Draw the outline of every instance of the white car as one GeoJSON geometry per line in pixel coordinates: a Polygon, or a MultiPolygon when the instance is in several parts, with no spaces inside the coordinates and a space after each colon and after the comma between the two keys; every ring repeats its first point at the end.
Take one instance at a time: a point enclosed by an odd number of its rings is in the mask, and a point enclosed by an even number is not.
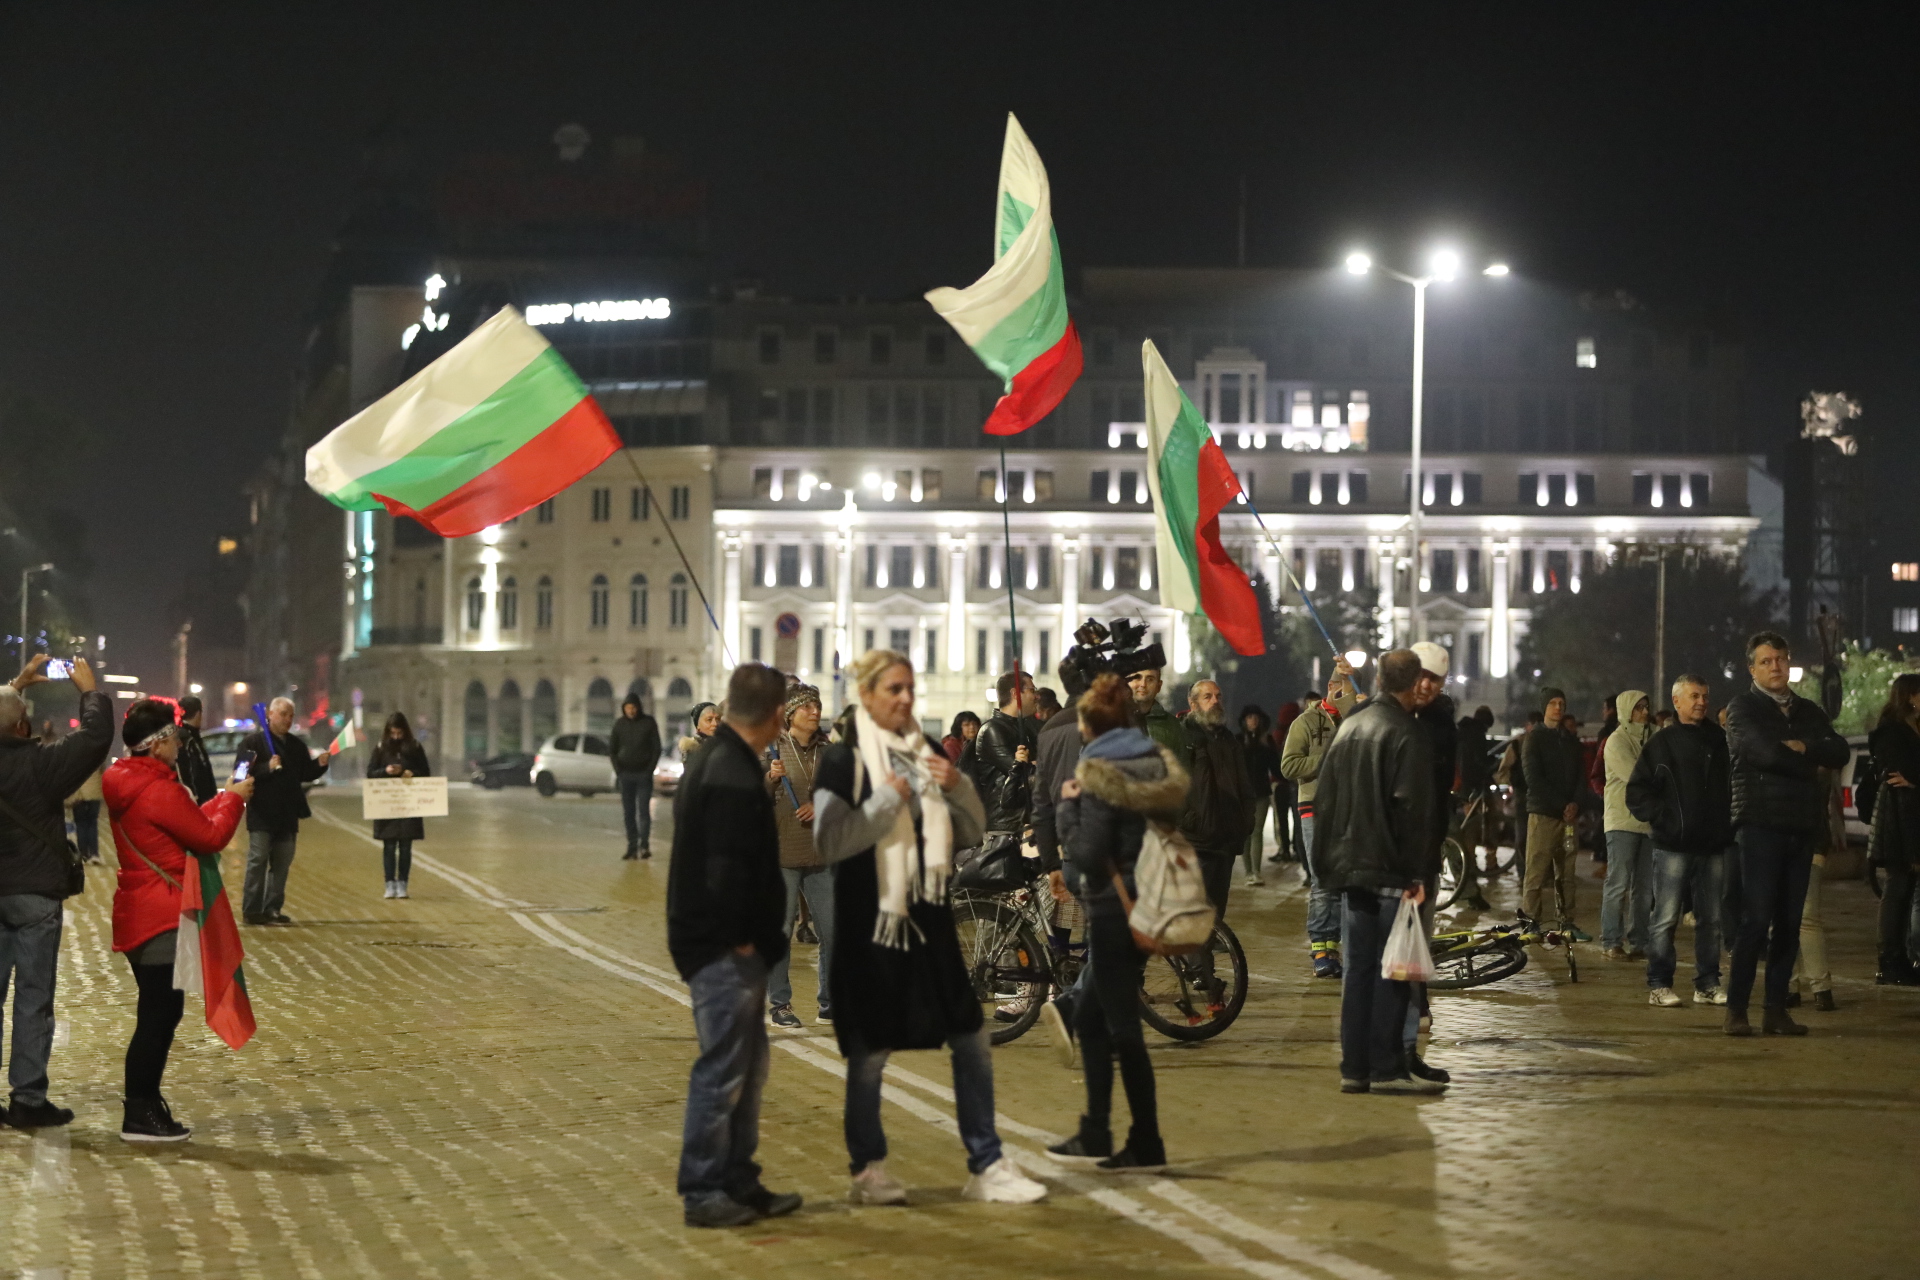
{"type": "Polygon", "coordinates": [[[604,736],[588,733],[564,733],[549,740],[537,750],[531,770],[532,782],[541,796],[550,797],[561,791],[573,791],[589,797],[599,792],[610,792],[617,789],[609,742],[604,736]]]}
{"type": "Polygon", "coordinates": [[[210,762],[213,776],[217,784],[223,784],[232,777],[239,745],[251,730],[222,728],[203,731],[202,742],[210,762]]]}

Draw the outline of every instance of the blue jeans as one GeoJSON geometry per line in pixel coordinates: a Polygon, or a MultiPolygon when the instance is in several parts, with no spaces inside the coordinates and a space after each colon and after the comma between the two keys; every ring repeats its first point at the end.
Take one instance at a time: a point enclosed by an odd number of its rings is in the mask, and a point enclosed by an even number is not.
{"type": "Polygon", "coordinates": [[[1653,892],[1652,843],[1650,834],[1610,830],[1604,833],[1608,856],[1601,911],[1601,941],[1603,948],[1622,948],[1643,953],[1648,949],[1648,934],[1653,892]]]}
{"type": "Polygon", "coordinates": [[[102,802],[95,800],[75,801],[72,807],[72,814],[75,830],[76,845],[84,860],[91,862],[99,858],[98,823],[102,802]]]}
{"type": "Polygon", "coordinates": [[[1344,969],[1341,1012],[1341,1078],[1353,1080],[1392,1080],[1405,1074],[1403,1032],[1412,992],[1410,983],[1385,979],[1381,974],[1381,958],[1400,906],[1402,891],[1349,888],[1341,895],[1344,969]]]}
{"type": "Polygon", "coordinates": [[[1312,859],[1314,816],[1305,812],[1300,817],[1301,833],[1301,854],[1309,885],[1307,932],[1310,947],[1331,943],[1338,946],[1342,935],[1342,912],[1339,892],[1322,887],[1315,878],[1312,859]]]}
{"type": "Polygon", "coordinates": [[[1650,990],[1673,987],[1677,966],[1675,935],[1680,916],[1683,888],[1689,888],[1695,919],[1695,990],[1704,993],[1720,985],[1721,935],[1719,909],[1724,887],[1727,853],[1699,854],[1655,849],[1653,853],[1653,910],[1647,948],[1647,982],[1650,990]]]}
{"type": "MultiPolygon", "coordinates": [[[[812,919],[814,930],[819,939],[817,1005],[823,1016],[831,1012],[826,976],[830,973],[834,919],[834,888],[831,869],[824,867],[812,868],[781,868],[787,889],[783,929],[784,935],[791,937],[803,893],[812,919]]],[[[790,978],[791,947],[787,954],[772,967],[768,981],[770,1005],[790,1005],[793,996],[790,978]]]]}
{"type": "Polygon", "coordinates": [[[36,1106],[47,1102],[48,1067],[54,1032],[54,1004],[59,951],[63,928],[62,901],[39,894],[0,895],[0,1010],[4,1005],[8,983],[13,985],[13,1024],[8,1077],[12,1100],[27,1106],[36,1106]]]}
{"type": "Polygon", "coordinates": [[[1757,965],[1764,950],[1766,958],[1765,1008],[1784,1009],[1799,945],[1800,919],[1812,864],[1812,835],[1748,825],[1736,832],[1741,894],[1741,913],[1733,946],[1728,985],[1728,1008],[1745,1013],[1749,1006],[1757,965]]]}
{"type": "MultiPolygon", "coordinates": [[[[993,1074],[988,1028],[982,1027],[978,1032],[952,1035],[949,1041],[958,1128],[968,1154],[967,1166],[970,1173],[981,1173],[1001,1158],[1002,1149],[994,1121],[993,1074]]],[[[882,1075],[890,1055],[888,1050],[870,1050],[851,1046],[846,1058],[845,1136],[850,1158],[850,1171],[857,1176],[868,1164],[886,1158],[887,1146],[880,1115],[882,1075]]]]}
{"type": "Polygon", "coordinates": [[[677,1189],[689,1209],[724,1195],[740,1201],[759,1185],[760,1168],[754,1161],[760,1104],[769,1069],[770,1048],[763,1016],[767,967],[758,954],[742,955],[730,951],[696,972],[690,980],[694,1020],[700,1051],[690,1075],[677,1189]]]}
{"type": "Polygon", "coordinates": [[[617,778],[628,847],[631,850],[650,844],[651,814],[650,810],[654,781],[652,773],[618,773],[617,778]]]}
{"type": "Polygon", "coordinates": [[[249,831],[249,844],[242,896],[243,920],[250,922],[263,921],[281,913],[284,906],[286,883],[296,848],[297,835],[293,834],[278,835],[264,831],[249,831]]]}

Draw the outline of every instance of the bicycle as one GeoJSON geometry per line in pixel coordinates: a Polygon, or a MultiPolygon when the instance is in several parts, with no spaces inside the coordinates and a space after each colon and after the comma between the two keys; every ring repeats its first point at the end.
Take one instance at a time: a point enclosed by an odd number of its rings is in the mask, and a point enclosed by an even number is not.
{"type": "Polygon", "coordinates": [[[1523,914],[1514,923],[1434,935],[1430,942],[1435,976],[1426,984],[1432,990],[1459,990],[1490,984],[1515,975],[1527,968],[1530,958],[1528,946],[1563,949],[1571,983],[1580,981],[1571,932],[1543,928],[1523,914]]]}
{"type": "MultiPolygon", "coordinates": [[[[990,1029],[992,1044],[1013,1042],[1033,1026],[1044,1002],[1073,985],[1085,960],[1084,943],[1059,947],[1053,942],[1046,904],[1052,900],[1045,877],[1004,895],[956,890],[951,902],[964,963],[990,1029]],[[1018,1010],[1009,1019],[998,1016],[1007,1009],[1018,1010]]],[[[1232,930],[1220,920],[1204,953],[1175,957],[1149,957],[1142,980],[1142,1018],[1157,1031],[1174,1039],[1191,1042],[1211,1038],[1229,1027],[1244,1007],[1249,984],[1246,954],[1232,930]]]]}

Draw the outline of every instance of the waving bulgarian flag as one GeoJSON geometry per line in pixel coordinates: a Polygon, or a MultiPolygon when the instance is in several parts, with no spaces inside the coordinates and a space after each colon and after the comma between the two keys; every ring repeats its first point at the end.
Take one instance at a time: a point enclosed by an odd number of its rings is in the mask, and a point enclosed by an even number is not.
{"type": "Polygon", "coordinates": [[[925,295],[931,306],[951,325],[987,367],[1002,378],[1006,390],[982,429],[990,435],[1011,435],[1026,430],[1059,404],[1083,368],[1080,340],[1068,314],[1058,240],[1051,217],[1049,186],[1044,166],[1018,122],[1010,113],[1004,142],[996,220],[995,264],[968,289],[936,288],[925,295]]]}
{"type": "Polygon", "coordinates": [[[348,510],[385,510],[414,518],[443,537],[464,536],[509,519],[561,491],[592,470],[621,446],[616,432],[574,372],[544,338],[511,307],[506,307],[413,377],[328,434],[307,452],[307,482],[322,497],[348,510]]]}
{"type": "Polygon", "coordinates": [[[257,1028],[245,986],[242,943],[225,894],[218,855],[206,857],[190,856],[188,871],[181,886],[181,904],[173,984],[177,990],[204,995],[207,1025],[230,1047],[237,1050],[251,1038],[257,1028]]]}
{"type": "Polygon", "coordinates": [[[1161,603],[1186,613],[1203,613],[1237,654],[1250,656],[1266,652],[1257,598],[1246,574],[1226,552],[1221,539],[1219,513],[1241,493],[1241,485],[1212,432],[1179,385],[1151,340],[1143,344],[1146,419],[1149,447],[1148,479],[1154,508],[1161,603]]]}

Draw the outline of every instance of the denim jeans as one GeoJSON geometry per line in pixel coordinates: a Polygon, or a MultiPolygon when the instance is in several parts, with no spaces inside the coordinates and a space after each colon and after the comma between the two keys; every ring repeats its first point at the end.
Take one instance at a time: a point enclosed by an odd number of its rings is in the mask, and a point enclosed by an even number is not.
{"type": "Polygon", "coordinates": [[[1737,853],[1741,883],[1741,916],[1732,951],[1728,989],[1728,1009],[1745,1012],[1749,1006],[1757,966],[1764,950],[1766,959],[1765,1008],[1785,1008],[1799,942],[1800,919],[1811,867],[1812,836],[1746,824],[1737,830],[1737,853]]]}
{"type": "Polygon", "coordinates": [[[384,878],[389,881],[397,880],[405,882],[409,880],[412,860],[412,840],[390,839],[383,841],[383,860],[384,878]]]}
{"type": "Polygon", "coordinates": [[[651,773],[622,773],[617,776],[627,842],[629,850],[650,844],[651,808],[654,780],[651,773]]]}
{"type": "Polygon", "coordinates": [[[13,987],[13,1023],[8,1076],[12,1100],[31,1107],[46,1102],[49,1060],[54,1033],[54,1004],[59,951],[63,928],[62,901],[39,894],[0,895],[0,1010],[4,1010],[8,983],[13,987]]]}
{"type": "Polygon", "coordinates": [[[1253,825],[1242,854],[1246,874],[1257,876],[1260,872],[1263,860],[1267,820],[1272,808],[1271,797],[1267,795],[1255,796],[1253,804],[1253,825]]]}
{"type": "Polygon", "coordinates": [[[1720,986],[1721,923],[1719,915],[1729,854],[1677,852],[1655,848],[1652,853],[1653,907],[1647,946],[1647,983],[1650,990],[1673,987],[1677,969],[1676,931],[1681,916],[1683,892],[1690,888],[1694,914],[1695,990],[1703,993],[1720,986]]]}
{"type": "Polygon", "coordinates": [[[99,858],[99,830],[98,823],[102,802],[96,800],[86,801],[75,801],[72,808],[76,845],[82,857],[91,863],[99,858]]]}
{"type": "Polygon", "coordinates": [[[1342,933],[1342,909],[1338,892],[1322,886],[1315,880],[1311,855],[1315,818],[1310,812],[1300,816],[1302,860],[1307,870],[1308,888],[1307,934],[1310,948],[1328,944],[1339,945],[1342,933]]]}
{"type": "MultiPolygon", "coordinates": [[[[817,1005],[823,1016],[831,1011],[826,977],[830,973],[834,919],[834,885],[830,867],[782,869],[786,890],[783,934],[790,937],[799,912],[799,906],[803,893],[819,940],[817,971],[817,1005]]],[[[790,1005],[793,996],[790,976],[792,952],[790,947],[788,953],[772,967],[768,981],[770,1005],[790,1005]]]]}
{"type": "Polygon", "coordinates": [[[249,844],[242,896],[243,919],[257,922],[281,913],[284,905],[287,878],[296,850],[297,834],[278,835],[263,831],[248,831],[249,844]]]}
{"type": "Polygon", "coordinates": [[[1402,891],[1349,888],[1341,895],[1344,969],[1341,1011],[1341,1078],[1353,1080],[1389,1080],[1404,1075],[1403,1032],[1412,991],[1411,984],[1381,977],[1381,958],[1400,906],[1402,891]]]}
{"type": "Polygon", "coordinates": [[[1653,893],[1652,842],[1650,834],[1610,830],[1604,832],[1608,855],[1601,910],[1601,943],[1604,949],[1620,948],[1645,953],[1648,947],[1648,933],[1653,893]]]}
{"type": "MultiPolygon", "coordinates": [[[[968,1172],[978,1174],[999,1160],[1003,1152],[994,1121],[993,1072],[988,1028],[983,1027],[976,1032],[952,1035],[949,1041],[958,1128],[968,1154],[968,1172]]],[[[882,1075],[891,1052],[850,1045],[846,1060],[846,1091],[844,1129],[850,1160],[850,1172],[857,1175],[870,1163],[886,1158],[887,1146],[880,1115],[882,1075]]]]}
{"type": "Polygon", "coordinates": [[[1109,1133],[1115,1057],[1118,1064],[1132,1119],[1125,1146],[1149,1164],[1163,1163],[1165,1151],[1157,1123],[1156,1082],[1143,1035],[1140,1011],[1141,982],[1147,957],[1135,944],[1125,917],[1102,914],[1089,920],[1089,953],[1086,971],[1091,974],[1090,994],[1076,1008],[1087,1095],[1087,1109],[1081,1132],[1109,1133]]]}
{"type": "Polygon", "coordinates": [[[725,1195],[739,1201],[759,1185],[760,1168],[754,1161],[761,1099],[769,1069],[770,1049],[763,1013],[768,968],[758,954],[743,955],[730,951],[698,970],[689,981],[699,1053],[690,1074],[677,1188],[689,1208],[725,1195]]]}

